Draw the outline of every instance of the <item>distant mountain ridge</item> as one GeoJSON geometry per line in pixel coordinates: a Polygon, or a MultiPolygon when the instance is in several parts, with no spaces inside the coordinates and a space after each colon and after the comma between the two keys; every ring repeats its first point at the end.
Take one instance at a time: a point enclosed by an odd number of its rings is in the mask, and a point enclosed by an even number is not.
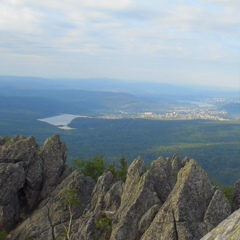
{"type": "MultiPolygon", "coordinates": [[[[179,100],[201,101],[202,99],[218,97],[220,98],[224,97],[238,98],[238,91],[231,91],[193,86],[179,85],[174,85],[159,83],[135,82],[101,78],[97,79],[54,79],[27,77],[0,76],[0,97],[32,97],[37,109],[38,107],[35,97],[40,97],[39,104],[40,104],[48,99],[52,112],[56,113],[59,112],[58,107],[62,104],[62,112],[76,114],[89,112],[93,112],[100,109],[103,111],[112,109],[117,110],[141,111],[146,110],[146,111],[160,109],[166,102],[166,107],[170,107],[174,105],[179,105],[179,100]],[[56,109],[54,112],[54,104],[56,104],[56,109]]],[[[231,113],[240,114],[238,105],[220,105],[219,109],[229,110],[231,113]]],[[[21,98],[22,106],[26,106],[26,110],[31,102],[27,99],[21,98]]],[[[11,108],[11,100],[10,105],[11,108]]]]}
{"type": "Polygon", "coordinates": [[[75,113],[79,114],[84,113],[93,113],[96,111],[100,110],[104,111],[109,110],[125,109],[130,108],[133,106],[134,108],[141,107],[144,105],[148,105],[153,104],[143,99],[139,98],[127,93],[113,92],[92,91],[80,90],[69,90],[71,89],[63,90],[62,89],[56,90],[41,90],[29,89],[21,88],[23,89],[7,88],[8,89],[0,88],[0,110],[6,109],[13,110],[13,109],[18,110],[35,111],[45,115],[49,114],[70,113],[74,114],[75,113]]]}
{"type": "Polygon", "coordinates": [[[151,80],[143,82],[143,81],[138,82],[129,80],[129,81],[117,79],[101,78],[88,78],[90,79],[82,78],[78,79],[64,78],[47,78],[29,77],[7,76],[0,76],[0,86],[15,86],[27,88],[32,89],[73,89],[94,91],[98,91],[123,92],[130,93],[136,95],[149,96],[147,95],[163,94],[163,95],[167,94],[173,96],[173,94],[179,94],[183,93],[182,98],[184,95],[188,95],[192,97],[197,94],[203,94],[211,96],[215,95],[220,97],[222,93],[238,96],[238,89],[233,89],[231,90],[214,87],[200,86],[190,85],[172,84],[152,82],[151,80]]]}

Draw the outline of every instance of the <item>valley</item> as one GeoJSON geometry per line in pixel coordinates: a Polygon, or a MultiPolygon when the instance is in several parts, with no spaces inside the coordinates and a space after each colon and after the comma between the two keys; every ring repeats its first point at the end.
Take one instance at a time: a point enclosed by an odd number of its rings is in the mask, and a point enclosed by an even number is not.
{"type": "Polygon", "coordinates": [[[93,84],[98,80],[92,80],[91,87],[89,84],[88,90],[82,89],[75,82],[65,81],[63,86],[59,84],[54,86],[54,81],[44,81],[44,79],[32,79],[37,83],[30,86],[27,80],[15,78],[11,81],[0,77],[0,135],[12,137],[16,135],[34,136],[41,145],[47,137],[59,134],[68,147],[68,165],[74,159],[78,158],[88,160],[99,154],[104,155],[104,159],[108,162],[116,162],[124,155],[129,165],[136,157],[141,156],[147,164],[160,156],[167,157],[178,153],[181,159],[187,156],[196,160],[209,173],[212,180],[223,185],[231,186],[240,177],[240,164],[239,160],[240,152],[240,117],[238,92],[219,91],[206,89],[201,90],[188,87],[178,87],[158,84],[153,89],[151,85],[126,85],[112,81],[112,85],[105,84],[99,80],[98,85],[93,84]],[[100,91],[95,90],[96,85],[100,91]],[[127,92],[121,92],[124,88],[127,92]]]}

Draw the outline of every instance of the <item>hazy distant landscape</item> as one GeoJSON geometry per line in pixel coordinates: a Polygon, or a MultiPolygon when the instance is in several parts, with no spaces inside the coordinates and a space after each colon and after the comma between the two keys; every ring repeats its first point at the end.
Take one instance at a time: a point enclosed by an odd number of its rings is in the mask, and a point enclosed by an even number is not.
{"type": "Polygon", "coordinates": [[[179,86],[163,84],[143,84],[131,83],[118,80],[90,79],[71,80],[66,81],[47,79],[8,77],[0,77],[0,135],[14,136],[18,134],[26,136],[34,135],[41,144],[45,139],[55,134],[60,134],[63,141],[67,144],[69,153],[68,162],[77,157],[89,160],[97,154],[103,154],[107,161],[117,161],[123,154],[129,163],[133,161],[139,155],[148,163],[160,156],[170,157],[177,152],[181,158],[187,156],[196,160],[209,172],[212,179],[222,184],[231,185],[239,178],[240,172],[239,156],[240,152],[240,139],[239,135],[240,127],[239,119],[240,119],[238,91],[224,91],[220,89],[200,88],[188,86],[179,86]]]}
{"type": "Polygon", "coordinates": [[[0,4],[0,155],[0,240],[35,239],[41,240],[52,239],[122,239],[239,239],[240,189],[240,73],[239,69],[240,27],[240,0],[160,1],[109,0],[99,1],[29,1],[2,0],[0,4]]]}

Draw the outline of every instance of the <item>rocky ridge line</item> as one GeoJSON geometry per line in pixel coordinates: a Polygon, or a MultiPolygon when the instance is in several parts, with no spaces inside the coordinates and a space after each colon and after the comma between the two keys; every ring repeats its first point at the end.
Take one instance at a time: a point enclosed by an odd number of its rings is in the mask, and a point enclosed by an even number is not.
{"type": "MultiPolygon", "coordinates": [[[[199,239],[205,236],[211,238],[215,234],[213,229],[219,224],[223,230],[227,225],[222,223],[231,213],[231,207],[226,197],[219,188],[212,186],[206,172],[193,160],[186,158],[181,162],[177,154],[171,159],[161,157],[153,161],[148,171],[143,160],[139,156],[129,167],[126,182],[114,182],[112,173],[108,172],[101,176],[96,183],[89,177],[84,176],[80,171],[72,171],[65,164],[67,153],[66,145],[60,141],[60,137],[57,135],[46,140],[42,149],[37,144],[34,137],[25,138],[21,136],[14,137],[11,141],[0,137],[0,228],[10,231],[10,239],[62,239],[69,222],[69,209],[64,199],[71,188],[80,199],[73,208],[74,213],[71,226],[73,234],[70,239],[93,240],[102,239],[121,240],[125,239],[134,240],[182,239],[186,240],[199,239]],[[101,219],[108,219],[107,225],[99,225],[101,219]]],[[[232,223],[232,231],[237,237],[240,230],[234,226],[239,226],[239,204],[240,194],[238,181],[235,186],[232,209],[234,213],[232,223]]]]}

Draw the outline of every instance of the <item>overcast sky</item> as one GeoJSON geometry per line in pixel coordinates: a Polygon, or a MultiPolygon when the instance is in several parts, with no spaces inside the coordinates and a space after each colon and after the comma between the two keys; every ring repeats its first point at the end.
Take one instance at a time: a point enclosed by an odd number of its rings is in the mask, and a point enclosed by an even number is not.
{"type": "Polygon", "coordinates": [[[192,0],[186,1],[160,0],[41,0],[37,1],[29,0],[0,0],[0,75],[12,75],[45,77],[92,78],[104,77],[128,80],[173,83],[185,83],[239,88],[240,82],[240,0],[192,0]]]}

